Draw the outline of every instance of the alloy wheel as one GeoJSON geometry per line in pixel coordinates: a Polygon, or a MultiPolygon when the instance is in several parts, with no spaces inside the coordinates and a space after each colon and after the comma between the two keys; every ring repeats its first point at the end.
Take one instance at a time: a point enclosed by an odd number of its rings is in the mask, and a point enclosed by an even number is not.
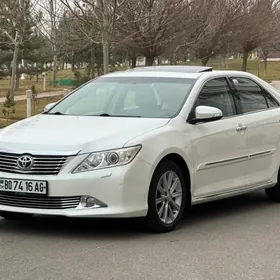
{"type": "Polygon", "coordinates": [[[169,224],[173,223],[176,219],[180,211],[182,203],[182,185],[179,176],[173,171],[166,171],[161,177],[157,185],[156,194],[156,207],[158,216],[164,224],[169,224]]]}

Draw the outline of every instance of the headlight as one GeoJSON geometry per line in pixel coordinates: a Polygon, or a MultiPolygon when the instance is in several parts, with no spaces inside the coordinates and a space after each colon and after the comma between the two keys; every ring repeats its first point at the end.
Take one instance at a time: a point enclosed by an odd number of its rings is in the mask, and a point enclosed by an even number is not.
{"type": "Polygon", "coordinates": [[[106,168],[118,166],[125,165],[129,163],[133,160],[140,150],[141,149],[141,145],[137,145],[139,146],[136,146],[125,148],[107,151],[97,152],[92,153],[76,167],[73,171],[73,173],[77,173],[82,172],[106,168]]]}

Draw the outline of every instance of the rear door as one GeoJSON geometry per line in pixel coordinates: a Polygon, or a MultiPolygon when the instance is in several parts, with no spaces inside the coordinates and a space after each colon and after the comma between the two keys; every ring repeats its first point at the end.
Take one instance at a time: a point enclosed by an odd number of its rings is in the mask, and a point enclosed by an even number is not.
{"type": "Polygon", "coordinates": [[[217,107],[223,112],[223,118],[217,121],[204,123],[188,126],[187,131],[191,135],[192,143],[194,174],[194,187],[192,191],[194,199],[202,199],[207,197],[229,192],[242,188],[246,184],[245,179],[247,163],[247,157],[248,151],[246,134],[243,128],[244,116],[240,115],[237,108],[234,95],[232,93],[226,78],[216,78],[208,81],[203,86],[193,107],[192,112],[198,105],[217,107]]]}
{"type": "Polygon", "coordinates": [[[247,185],[254,187],[255,186],[264,184],[268,184],[275,181],[275,175],[278,172],[280,159],[279,157],[280,129],[280,108],[278,102],[267,91],[251,78],[239,77],[231,77],[230,79],[236,90],[239,105],[244,117],[244,124],[246,128],[246,132],[248,144],[248,164],[246,167],[246,179],[247,185]]]}

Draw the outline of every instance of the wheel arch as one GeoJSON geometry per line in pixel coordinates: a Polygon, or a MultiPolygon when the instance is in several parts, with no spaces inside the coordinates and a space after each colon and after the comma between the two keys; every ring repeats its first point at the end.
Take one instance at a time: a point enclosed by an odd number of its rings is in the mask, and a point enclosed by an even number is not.
{"type": "Polygon", "coordinates": [[[175,152],[173,152],[164,156],[158,163],[155,169],[156,170],[159,165],[168,160],[171,161],[172,161],[177,164],[180,168],[183,174],[188,193],[190,194],[191,192],[191,177],[190,170],[187,163],[183,157],[179,154],[175,152]]]}

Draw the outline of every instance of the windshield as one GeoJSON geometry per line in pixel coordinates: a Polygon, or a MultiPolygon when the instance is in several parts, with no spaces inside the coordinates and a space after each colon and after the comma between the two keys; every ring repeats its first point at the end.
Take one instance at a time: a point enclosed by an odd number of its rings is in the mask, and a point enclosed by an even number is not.
{"type": "Polygon", "coordinates": [[[86,84],[67,97],[50,110],[47,114],[88,116],[107,116],[130,117],[163,118],[171,118],[179,112],[189,94],[192,87],[196,79],[176,78],[136,77],[101,77],[86,84]]]}

